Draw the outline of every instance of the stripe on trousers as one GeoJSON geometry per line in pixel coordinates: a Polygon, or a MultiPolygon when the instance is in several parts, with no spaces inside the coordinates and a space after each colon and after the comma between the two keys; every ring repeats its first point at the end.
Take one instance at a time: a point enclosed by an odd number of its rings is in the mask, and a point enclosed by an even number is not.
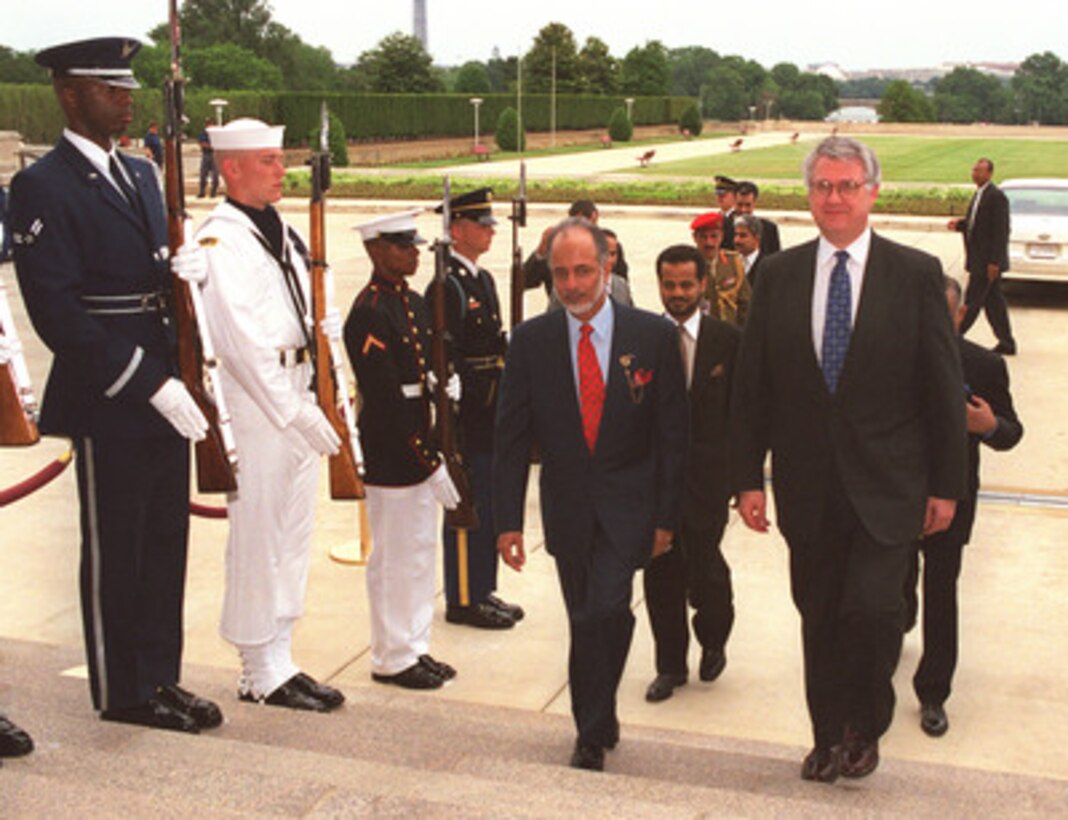
{"type": "Polygon", "coordinates": [[[84,442],[84,452],[86,460],[86,487],[88,507],[90,560],[90,587],[93,637],[100,701],[102,709],[108,709],[108,683],[102,613],[100,573],[101,575],[101,554],[98,522],[95,468],[92,439],[86,438],[84,442]]]}

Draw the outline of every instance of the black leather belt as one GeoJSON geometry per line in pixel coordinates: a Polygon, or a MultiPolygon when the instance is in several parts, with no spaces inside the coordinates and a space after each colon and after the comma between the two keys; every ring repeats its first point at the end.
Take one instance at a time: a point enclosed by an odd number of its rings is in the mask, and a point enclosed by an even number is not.
{"type": "Polygon", "coordinates": [[[162,291],[152,293],[112,295],[83,295],[81,299],[86,308],[86,312],[92,315],[133,315],[147,313],[165,312],[168,308],[169,302],[169,293],[162,291]]]}

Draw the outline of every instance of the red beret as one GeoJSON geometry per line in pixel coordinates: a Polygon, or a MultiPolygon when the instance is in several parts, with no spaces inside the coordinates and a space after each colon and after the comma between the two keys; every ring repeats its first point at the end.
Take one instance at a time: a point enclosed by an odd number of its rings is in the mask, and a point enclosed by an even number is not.
{"type": "Polygon", "coordinates": [[[723,222],[723,217],[720,211],[710,211],[698,216],[691,222],[690,227],[693,231],[708,227],[713,227],[722,228],[723,222]]]}

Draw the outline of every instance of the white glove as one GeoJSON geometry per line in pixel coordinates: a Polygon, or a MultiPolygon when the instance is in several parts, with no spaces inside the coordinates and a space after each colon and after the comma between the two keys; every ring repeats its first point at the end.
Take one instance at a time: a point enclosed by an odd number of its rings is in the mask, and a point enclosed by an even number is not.
{"type": "Polygon", "coordinates": [[[199,441],[205,438],[208,428],[208,422],[182,382],[173,377],[167,379],[164,383],[149,399],[151,404],[174,428],[183,437],[192,441],[199,441]]]}
{"type": "Polygon", "coordinates": [[[6,365],[11,359],[13,346],[6,335],[0,333],[0,365],[6,365]]]}
{"type": "Polygon", "coordinates": [[[460,502],[460,496],[448,472],[446,466],[443,462],[431,475],[428,480],[430,488],[436,500],[447,510],[455,510],[460,502]]]}
{"type": "MultiPolygon", "coordinates": [[[[454,402],[460,402],[462,394],[462,386],[458,374],[452,373],[446,383],[445,392],[449,399],[454,402]]],[[[432,369],[427,372],[427,383],[431,394],[436,390],[438,382],[436,374],[432,369]]]]}
{"type": "Polygon", "coordinates": [[[342,337],[342,323],[339,309],[335,307],[331,307],[326,310],[323,318],[320,323],[320,327],[323,333],[330,342],[340,342],[342,337]]]}
{"type": "Polygon", "coordinates": [[[317,405],[303,402],[292,424],[301,434],[312,449],[321,455],[334,455],[339,451],[340,439],[333,427],[317,405]]]}
{"type": "Polygon", "coordinates": [[[171,269],[175,275],[192,285],[201,285],[206,281],[208,274],[208,263],[204,249],[194,240],[192,228],[189,220],[184,221],[184,240],[182,245],[171,260],[171,269]]]}

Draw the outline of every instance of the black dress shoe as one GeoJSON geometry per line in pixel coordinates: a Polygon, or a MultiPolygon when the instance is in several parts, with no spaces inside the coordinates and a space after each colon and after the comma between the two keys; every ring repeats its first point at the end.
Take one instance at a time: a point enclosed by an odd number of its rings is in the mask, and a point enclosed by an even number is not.
{"type": "Polygon", "coordinates": [[[803,761],[801,769],[801,779],[825,783],[833,783],[838,777],[840,773],[840,750],[838,746],[821,746],[817,745],[808,754],[803,761]]]}
{"type": "Polygon", "coordinates": [[[32,739],[26,732],[0,714],[0,757],[15,757],[27,755],[33,750],[34,746],[32,739]]]}
{"type": "Polygon", "coordinates": [[[578,741],[577,740],[570,761],[570,767],[594,771],[604,771],[604,750],[599,746],[578,741]]]}
{"type": "Polygon", "coordinates": [[[488,603],[483,602],[466,607],[447,605],[445,620],[450,623],[466,625],[478,628],[498,630],[509,629],[515,627],[515,621],[512,617],[488,603]]]}
{"type": "Polygon", "coordinates": [[[947,715],[943,706],[939,704],[922,704],[921,709],[921,727],[924,732],[931,737],[940,737],[948,731],[949,725],[947,715]]]}
{"type": "Polygon", "coordinates": [[[194,720],[199,728],[204,729],[214,728],[222,724],[223,717],[221,711],[217,705],[213,702],[195,695],[175,684],[157,688],[157,696],[160,701],[175,709],[188,715],[194,720]]]}
{"type": "Polygon", "coordinates": [[[843,777],[856,779],[864,777],[870,774],[878,767],[879,759],[878,740],[870,740],[856,730],[847,727],[844,738],[841,755],[840,772],[843,777]]]}
{"type": "Polygon", "coordinates": [[[156,696],[137,706],[105,710],[100,713],[101,720],[139,725],[151,728],[185,732],[195,734],[199,733],[199,727],[194,719],[189,715],[164,702],[156,696]]]}
{"type": "Polygon", "coordinates": [[[718,650],[713,650],[703,649],[699,669],[699,676],[702,681],[709,682],[715,681],[724,671],[726,664],[726,660],[725,653],[722,649],[718,650]]]}
{"type": "Polygon", "coordinates": [[[519,622],[525,617],[525,613],[522,607],[518,605],[509,603],[504,601],[496,595],[491,593],[485,598],[487,603],[510,616],[514,622],[519,622]]]}
{"type": "Polygon", "coordinates": [[[321,701],[331,709],[335,709],[341,706],[345,701],[345,697],[342,692],[335,688],[317,681],[302,671],[289,680],[299,689],[305,693],[321,701]]]}
{"type": "Polygon", "coordinates": [[[311,711],[323,713],[331,711],[333,707],[307,692],[296,683],[294,676],[278,687],[265,697],[258,697],[250,691],[239,692],[239,700],[246,702],[259,703],[305,711],[311,711]]]}
{"type": "Polygon", "coordinates": [[[659,673],[654,679],[647,688],[645,698],[648,702],[661,702],[671,697],[675,688],[685,685],[687,681],[687,675],[683,674],[659,673]]]}
{"type": "Polygon", "coordinates": [[[444,662],[439,661],[428,654],[425,654],[419,657],[419,663],[444,680],[451,680],[456,677],[457,673],[455,668],[444,662]]]}
{"type": "Polygon", "coordinates": [[[388,675],[376,673],[372,673],[372,679],[378,683],[392,684],[411,689],[433,689],[440,688],[446,680],[438,675],[421,662],[417,663],[394,675],[388,675]]]}

